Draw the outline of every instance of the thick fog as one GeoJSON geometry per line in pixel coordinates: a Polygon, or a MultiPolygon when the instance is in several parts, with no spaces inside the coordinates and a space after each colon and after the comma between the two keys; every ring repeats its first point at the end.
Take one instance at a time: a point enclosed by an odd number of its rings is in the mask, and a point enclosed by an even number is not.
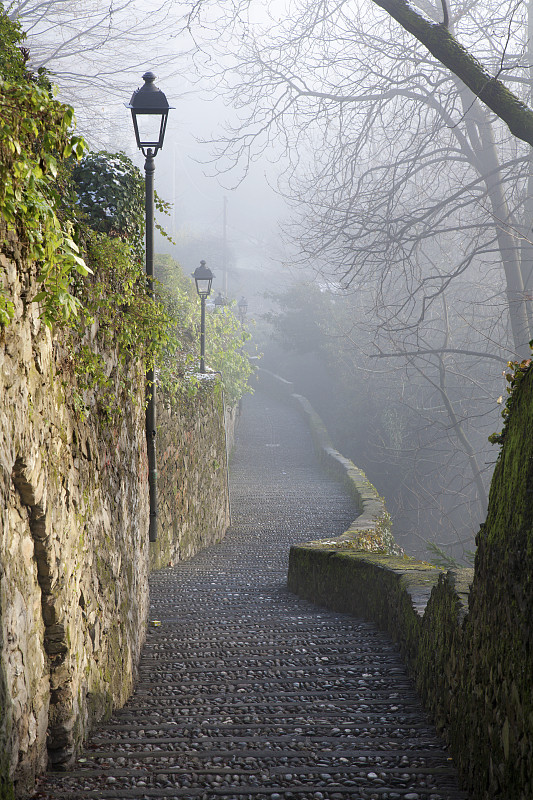
{"type": "MultiPolygon", "coordinates": [[[[397,540],[411,552],[449,562],[470,560],[477,528],[484,517],[491,474],[499,450],[488,443],[488,436],[503,427],[507,362],[528,357],[533,318],[532,172],[529,151],[463,84],[371,0],[335,3],[300,0],[269,2],[208,0],[145,6],[132,2],[115,9],[50,0],[39,22],[25,3],[17,6],[29,36],[30,66],[44,65],[53,72],[63,98],[76,106],[80,127],[93,149],[124,150],[142,170],[144,158],[136,150],[127,104],[146,70],[153,70],[172,107],[164,147],[156,157],[155,190],[173,206],[169,217],[159,219],[176,243],[157,237],[158,251],[171,254],[189,275],[203,258],[215,273],[215,291],[226,289],[229,300],[247,295],[250,327],[265,366],[295,381],[324,417],[338,447],[364,469],[389,504],[397,540]]],[[[444,8],[455,32],[489,72],[502,74],[519,97],[530,100],[532,51],[527,31],[529,7],[490,3],[435,3],[412,3],[430,22],[441,23],[444,8]]]]}

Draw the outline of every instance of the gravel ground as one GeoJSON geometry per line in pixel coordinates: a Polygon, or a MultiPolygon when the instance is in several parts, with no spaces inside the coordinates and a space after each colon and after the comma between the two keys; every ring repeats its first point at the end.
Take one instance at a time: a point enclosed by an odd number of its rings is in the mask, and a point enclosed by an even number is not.
{"type": "Polygon", "coordinates": [[[136,690],[128,704],[94,732],[75,772],[48,775],[38,788],[36,798],[189,798],[241,800],[466,800],[467,795],[459,790],[453,764],[419,702],[395,645],[371,624],[316,607],[293,596],[285,589],[289,544],[339,535],[356,515],[352,502],[317,464],[307,429],[295,411],[259,394],[246,399],[231,470],[233,523],[224,541],[192,559],[152,574],[150,625],[136,690]]]}

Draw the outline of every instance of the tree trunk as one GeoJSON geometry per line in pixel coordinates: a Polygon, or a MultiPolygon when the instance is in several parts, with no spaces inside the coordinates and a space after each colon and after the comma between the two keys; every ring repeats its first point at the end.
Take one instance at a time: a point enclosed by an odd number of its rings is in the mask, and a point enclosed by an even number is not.
{"type": "Polygon", "coordinates": [[[466,154],[470,159],[475,158],[474,166],[485,183],[493,217],[498,246],[504,272],[506,297],[509,310],[509,318],[516,359],[528,358],[530,354],[529,342],[531,337],[528,306],[522,272],[520,253],[521,249],[519,240],[513,230],[511,215],[504,193],[499,159],[494,140],[492,125],[487,113],[467,87],[458,80],[455,81],[460,94],[468,136],[472,149],[471,154],[466,154]]]}
{"type": "MultiPolygon", "coordinates": [[[[525,293],[530,329],[533,333],[533,211],[533,149],[529,155],[529,163],[527,187],[527,195],[525,200],[522,221],[521,268],[525,293]]],[[[533,0],[529,0],[528,7],[527,46],[529,68],[530,102],[533,95],[533,0]]]]}

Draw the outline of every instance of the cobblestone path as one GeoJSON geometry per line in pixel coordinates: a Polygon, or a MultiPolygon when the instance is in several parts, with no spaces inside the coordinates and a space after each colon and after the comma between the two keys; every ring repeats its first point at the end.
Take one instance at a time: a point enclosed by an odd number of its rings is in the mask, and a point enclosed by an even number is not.
{"type": "Polygon", "coordinates": [[[183,563],[152,575],[152,619],[161,620],[161,627],[150,627],[136,691],[128,705],[94,733],[75,773],[49,776],[38,795],[47,798],[200,798],[216,800],[464,800],[449,759],[419,703],[394,645],[372,625],[315,607],[289,594],[285,587],[289,543],[340,534],[355,515],[351,502],[316,464],[308,433],[297,413],[259,395],[246,399],[232,470],[233,524],[224,542],[183,563]]]}

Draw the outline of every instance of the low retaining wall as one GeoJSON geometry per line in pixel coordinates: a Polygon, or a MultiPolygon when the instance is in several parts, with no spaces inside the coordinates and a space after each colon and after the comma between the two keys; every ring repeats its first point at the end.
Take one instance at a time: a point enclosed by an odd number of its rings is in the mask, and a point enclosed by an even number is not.
{"type": "Polygon", "coordinates": [[[340,552],[324,544],[316,543],[291,547],[288,576],[288,589],[306,599],[332,609],[372,620],[385,630],[398,645],[405,661],[415,679],[418,690],[440,733],[446,737],[459,765],[464,743],[464,730],[470,722],[460,689],[464,668],[464,623],[468,608],[468,596],[474,570],[466,569],[445,574],[431,565],[410,558],[359,552],[340,552]]]}
{"type": "MultiPolygon", "coordinates": [[[[340,611],[373,620],[397,642],[413,676],[419,692],[436,725],[447,740],[463,784],[474,800],[532,800],[533,791],[533,506],[530,499],[533,483],[533,370],[529,369],[514,397],[503,446],[492,481],[487,521],[478,533],[475,568],[444,573],[425,562],[382,552],[365,552],[346,545],[346,533],[337,540],[313,542],[291,548],[288,577],[288,589],[309,600],[340,611]]],[[[265,375],[265,385],[288,398],[293,386],[265,375]]],[[[319,426],[315,415],[309,414],[315,437],[319,426]]],[[[377,539],[376,550],[383,550],[383,542],[377,539]]],[[[322,450],[322,436],[317,437],[322,450]]]]}
{"type": "MultiPolygon", "coordinates": [[[[77,413],[68,356],[39,318],[37,306],[27,301],[37,292],[36,266],[22,262],[16,240],[11,236],[4,241],[0,259],[0,277],[15,304],[15,318],[0,334],[0,594],[0,799],[31,792],[36,775],[48,766],[62,770],[71,766],[92,723],[124,703],[131,692],[146,627],[150,554],[148,538],[149,513],[144,400],[145,377],[135,362],[128,373],[134,397],[123,394],[123,416],[110,424],[100,421],[96,406],[84,421],[77,413]]],[[[226,454],[220,384],[216,381],[205,381],[197,397],[176,409],[162,409],[158,420],[161,506],[160,541],[151,562],[157,564],[189,555],[223,536],[229,519],[225,463],[226,454]]],[[[113,351],[104,353],[111,381],[121,368],[113,351]]]]}
{"type": "Polygon", "coordinates": [[[294,392],[294,387],[292,383],[260,367],[257,371],[258,380],[262,388],[286,402],[291,402],[308,423],[312,436],[316,452],[323,465],[343,483],[355,502],[359,515],[344,534],[330,541],[331,546],[337,549],[349,549],[401,553],[401,549],[395,544],[392,534],[390,516],[386,510],[385,502],[363,472],[334,448],[323,422],[306,398],[294,392]]]}

